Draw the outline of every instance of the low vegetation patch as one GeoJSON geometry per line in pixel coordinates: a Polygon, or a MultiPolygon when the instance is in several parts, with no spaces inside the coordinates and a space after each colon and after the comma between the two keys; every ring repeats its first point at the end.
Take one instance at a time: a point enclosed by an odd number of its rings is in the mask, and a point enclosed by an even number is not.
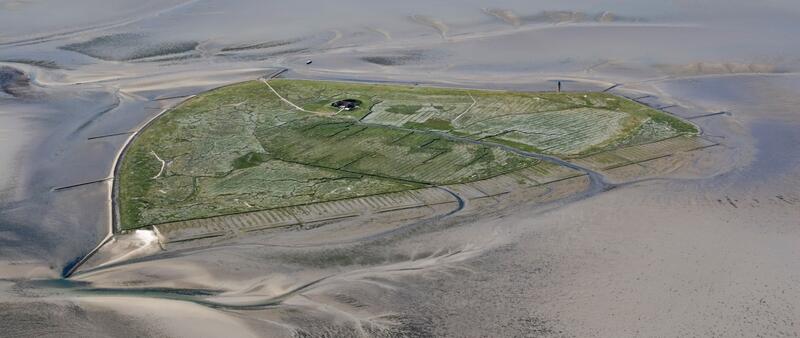
{"type": "Polygon", "coordinates": [[[453,128],[449,121],[441,119],[435,118],[430,118],[421,123],[417,122],[406,122],[403,126],[410,128],[426,130],[438,130],[445,131],[449,130],[453,128]]]}
{"type": "Polygon", "coordinates": [[[293,106],[283,101],[262,82],[254,81],[228,86],[199,95],[164,114],[135,139],[124,156],[119,175],[119,204],[122,229],[132,229],[154,224],[343,199],[480,180],[543,164],[537,160],[497,147],[497,143],[520,149],[568,157],[602,149],[642,143],[697,132],[691,124],[631,101],[607,94],[541,93],[523,93],[391,85],[275,79],[268,84],[293,106]],[[346,112],[335,103],[344,100],[359,101],[358,109],[346,112]]]}

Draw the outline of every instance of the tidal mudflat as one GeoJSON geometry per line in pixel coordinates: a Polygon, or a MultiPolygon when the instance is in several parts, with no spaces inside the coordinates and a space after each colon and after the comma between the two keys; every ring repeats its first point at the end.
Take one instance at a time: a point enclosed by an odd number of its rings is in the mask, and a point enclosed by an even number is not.
{"type": "Polygon", "coordinates": [[[800,6],[791,1],[620,2],[616,1],[462,1],[385,3],[355,0],[332,3],[317,1],[277,5],[263,2],[82,0],[67,5],[52,1],[0,1],[0,322],[3,336],[470,336],[612,337],[659,336],[791,336],[798,335],[800,250],[800,143],[798,29],[800,6]]]}

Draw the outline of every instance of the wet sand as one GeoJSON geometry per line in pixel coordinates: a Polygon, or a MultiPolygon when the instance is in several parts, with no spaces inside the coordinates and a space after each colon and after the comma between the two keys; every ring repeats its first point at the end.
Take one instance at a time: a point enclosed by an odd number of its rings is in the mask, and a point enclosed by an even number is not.
{"type": "MultiPolygon", "coordinates": [[[[48,24],[26,23],[22,16],[52,15],[49,1],[0,4],[0,61],[31,79],[0,93],[0,321],[8,336],[53,335],[86,336],[512,336],[581,337],[696,336],[794,336],[800,333],[800,273],[800,137],[798,46],[793,43],[800,7],[789,1],[774,1],[769,7],[713,0],[698,6],[647,1],[642,5],[572,1],[562,4],[514,1],[486,4],[477,1],[429,4],[417,1],[394,5],[350,1],[334,6],[316,2],[319,13],[297,7],[277,10],[250,0],[232,6],[216,1],[114,2],[120,13],[93,10],[91,18],[70,9],[48,24]],[[271,233],[163,250],[149,233],[117,235],[67,281],[60,277],[108,235],[113,162],[131,133],[183,97],[226,84],[254,79],[281,68],[289,68],[286,77],[520,90],[552,90],[559,79],[567,90],[605,90],[636,98],[696,123],[716,146],[647,165],[653,168],[646,177],[604,173],[619,186],[584,198],[570,198],[585,185],[562,186],[563,200],[522,204],[482,214],[458,214],[384,236],[359,238],[355,229],[373,234],[382,224],[346,228],[348,241],[326,241],[326,231],[271,233]],[[110,47],[131,36],[150,50],[117,51],[131,58],[183,41],[197,41],[195,50],[128,60],[102,60],[60,47],[106,36],[110,47]],[[334,13],[357,7],[370,14],[344,22],[324,13],[325,7],[334,13]],[[605,10],[627,19],[607,24],[605,10]],[[560,9],[572,13],[541,13],[560,9]]],[[[72,5],[87,10],[96,7],[88,0],[72,5]]]]}

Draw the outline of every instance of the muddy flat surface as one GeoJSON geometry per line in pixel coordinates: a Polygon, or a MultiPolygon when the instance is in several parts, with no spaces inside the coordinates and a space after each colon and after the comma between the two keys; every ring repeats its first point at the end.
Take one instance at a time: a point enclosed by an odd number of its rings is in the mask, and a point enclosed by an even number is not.
{"type": "Polygon", "coordinates": [[[799,45],[794,42],[799,29],[800,7],[792,1],[643,1],[632,3],[613,1],[458,1],[385,3],[359,0],[298,2],[278,5],[264,2],[83,0],[64,4],[53,1],[0,1],[0,324],[0,336],[444,336],[640,337],[645,336],[776,337],[800,335],[800,184],[799,45]],[[476,190],[502,186],[457,187],[466,200],[446,201],[425,213],[368,214],[349,221],[323,222],[312,228],[272,231],[164,245],[151,230],[113,236],[112,185],[116,159],[133,134],[159,113],[191,96],[228,84],[256,79],[282,69],[285,78],[377,82],[523,91],[551,91],[559,80],[566,91],[603,91],[623,96],[686,119],[703,129],[697,147],[657,149],[665,156],[646,157],[656,146],[588,158],[592,172],[531,190],[508,190],[496,195],[476,190]]]}

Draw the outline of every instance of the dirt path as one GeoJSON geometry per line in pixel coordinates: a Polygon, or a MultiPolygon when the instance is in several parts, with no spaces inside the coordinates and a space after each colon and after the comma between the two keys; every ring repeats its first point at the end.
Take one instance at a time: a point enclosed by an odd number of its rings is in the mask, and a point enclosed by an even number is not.
{"type": "Polygon", "coordinates": [[[151,153],[161,164],[160,171],[159,169],[159,173],[152,177],[152,179],[155,179],[159,177],[163,172],[165,168],[166,162],[162,159],[153,151],[151,151],[151,153]]]}
{"type": "Polygon", "coordinates": [[[452,124],[455,125],[457,120],[458,120],[464,115],[472,109],[477,103],[477,102],[473,96],[469,93],[468,94],[469,96],[472,101],[473,101],[471,105],[467,108],[460,114],[455,118],[452,120],[452,124]]]}
{"type": "Polygon", "coordinates": [[[321,116],[331,116],[336,114],[334,113],[328,113],[312,111],[307,110],[299,106],[287,99],[282,96],[269,84],[267,79],[263,78],[259,80],[264,83],[277,97],[297,110],[321,116]]]}

